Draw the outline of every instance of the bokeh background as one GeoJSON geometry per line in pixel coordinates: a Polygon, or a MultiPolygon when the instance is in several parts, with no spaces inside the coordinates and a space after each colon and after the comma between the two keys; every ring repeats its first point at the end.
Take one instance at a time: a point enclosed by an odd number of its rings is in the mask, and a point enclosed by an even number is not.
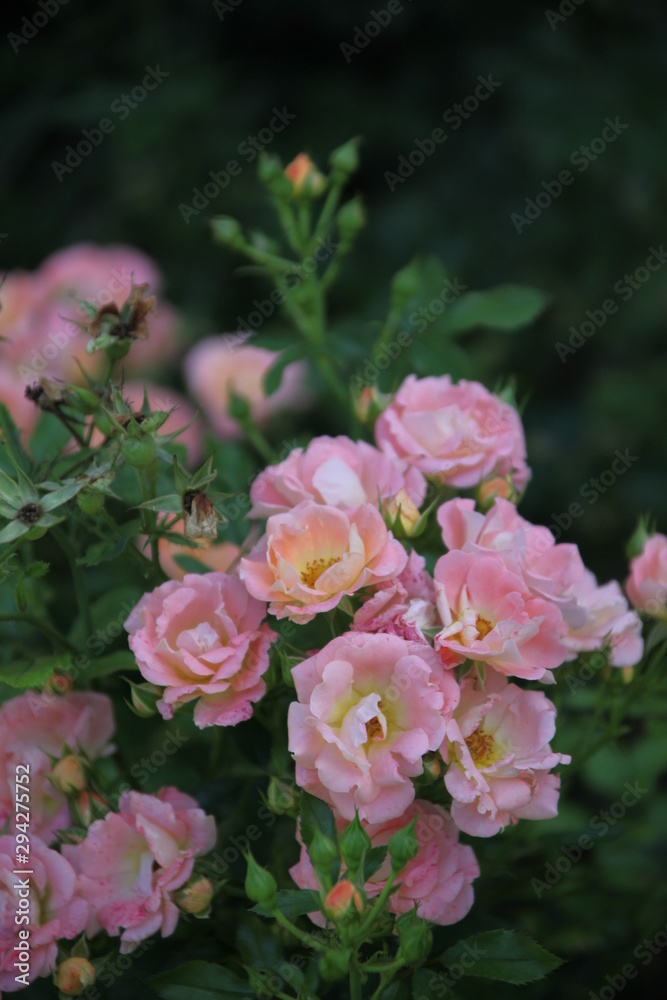
{"type": "MultiPolygon", "coordinates": [[[[65,5],[17,52],[7,36],[38,9],[32,1],[5,7],[0,75],[4,97],[0,118],[0,268],[34,268],[54,250],[81,240],[135,245],[156,259],[165,274],[165,293],[186,316],[185,343],[208,333],[234,330],[268,288],[236,270],[239,261],[211,241],[209,217],[229,213],[252,225],[269,225],[269,211],[251,164],[186,225],[180,207],[232,158],[284,106],[297,118],[267,147],[287,161],[304,149],[323,164],[330,149],[354,135],[362,136],[362,166],[349,191],[364,197],[369,221],[356,254],[347,261],[332,302],[332,322],[357,323],[360,337],[385,313],[390,275],[417,254],[436,254],[462,283],[478,290],[509,281],[534,286],[550,296],[549,307],[535,324],[516,333],[476,332],[458,371],[490,384],[512,376],[521,399],[534,478],[521,508],[526,517],[546,523],[581,498],[581,487],[610,467],[617,448],[637,459],[565,533],[602,580],[625,574],[624,546],[640,512],[652,511],[667,531],[666,341],[667,263],[624,302],[613,287],[667,240],[667,176],[665,172],[667,11],[660,0],[588,0],[545,7],[535,3],[410,2],[359,52],[341,49],[384,3],[233,0],[226,4],[118,0],[113,5],[77,0],[65,5]],[[109,114],[111,104],[157,65],[169,75],[79,166],[58,180],[51,165],[109,114]],[[426,136],[490,74],[501,85],[460,125],[410,177],[390,191],[385,175],[426,136]],[[565,168],[575,180],[519,234],[511,219],[565,168]],[[564,362],[555,348],[611,297],[620,308],[564,362]],[[600,135],[608,117],[628,126],[582,172],[570,158],[600,135]]],[[[519,840],[507,841],[506,871],[491,888],[480,885],[480,906],[488,892],[492,914],[479,926],[519,925],[569,960],[548,982],[522,988],[526,998],[597,995],[642,941],[665,927],[667,911],[658,876],[665,873],[660,841],[667,810],[657,793],[667,746],[658,706],[646,738],[598,757],[573,784],[573,802],[543,841],[541,860],[514,866],[519,840]],[[619,796],[625,780],[651,783],[648,794],[540,904],[525,883],[619,796]]],[[[660,955],[625,987],[625,996],[648,996],[659,981],[660,955]]],[[[284,329],[279,319],[262,327],[262,343],[284,343],[284,329]]],[[[315,411],[308,419],[314,430],[336,430],[336,416],[315,411]]],[[[516,995],[493,985],[494,996],[516,995]]]]}

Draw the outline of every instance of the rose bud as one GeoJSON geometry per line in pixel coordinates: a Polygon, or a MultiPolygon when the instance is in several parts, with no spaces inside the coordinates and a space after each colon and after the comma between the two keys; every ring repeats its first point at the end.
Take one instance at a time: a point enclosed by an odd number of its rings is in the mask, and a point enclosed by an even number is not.
{"type": "Polygon", "coordinates": [[[66,794],[70,794],[82,791],[86,786],[86,778],[81,758],[73,755],[68,755],[57,762],[53,769],[51,777],[53,783],[58,789],[66,794]]]}
{"type": "Polygon", "coordinates": [[[210,905],[214,892],[213,887],[208,878],[201,877],[180,889],[176,896],[176,900],[181,910],[198,917],[206,917],[210,910],[210,905]]]}
{"type": "Polygon", "coordinates": [[[353,907],[360,913],[363,909],[363,902],[360,893],[348,880],[344,879],[335,885],[328,893],[324,901],[323,907],[325,912],[332,920],[337,921],[352,915],[353,907]]]}
{"type": "Polygon", "coordinates": [[[318,171],[308,154],[300,153],[295,158],[285,169],[284,173],[292,183],[294,194],[298,196],[317,197],[324,191],[326,184],[324,176],[318,171]]]}
{"type": "Polygon", "coordinates": [[[76,997],[81,995],[89,985],[94,984],[96,976],[94,967],[85,957],[73,957],[65,960],[56,968],[55,983],[58,989],[66,996],[76,997]]]}
{"type": "Polygon", "coordinates": [[[385,521],[390,529],[400,528],[406,537],[411,537],[415,531],[420,519],[419,509],[411,499],[405,489],[401,489],[393,500],[388,503],[385,508],[385,521]]]}

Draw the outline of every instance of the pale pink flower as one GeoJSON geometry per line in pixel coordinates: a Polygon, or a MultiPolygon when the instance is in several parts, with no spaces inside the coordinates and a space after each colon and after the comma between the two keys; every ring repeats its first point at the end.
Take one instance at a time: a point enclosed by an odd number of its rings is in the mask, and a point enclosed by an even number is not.
{"type": "Polygon", "coordinates": [[[350,514],[336,508],[305,501],[287,513],[274,515],[268,519],[265,537],[249,557],[241,560],[239,573],[251,594],[259,600],[270,602],[269,611],[279,618],[288,617],[297,623],[306,623],[318,613],[330,610],[338,605],[344,595],[350,595],[363,588],[377,585],[398,575],[407,563],[407,554],[401,543],[394,539],[377,508],[366,503],[350,514]]]}
{"type": "Polygon", "coordinates": [[[635,557],[630,564],[630,574],[626,583],[626,591],[631,602],[637,610],[658,618],[667,618],[667,537],[661,534],[656,534],[648,539],[641,554],[635,557]]]}
{"type": "Polygon", "coordinates": [[[0,836],[0,990],[8,992],[18,991],[37,978],[50,975],[57,963],[58,940],[71,940],[83,932],[88,916],[88,905],[76,886],[76,875],[70,863],[60,854],[46,846],[32,829],[29,836],[30,864],[25,866],[26,871],[16,875],[17,842],[14,835],[0,836]],[[21,945],[26,945],[28,960],[22,961],[21,945]],[[27,931],[30,938],[20,937],[21,931],[27,931]]]}
{"type": "Polygon", "coordinates": [[[526,449],[521,419],[514,408],[491,393],[482,384],[463,380],[455,386],[448,375],[420,379],[411,374],[403,382],[389,406],[380,415],[375,426],[376,441],[381,448],[450,486],[464,488],[475,486],[492,473],[502,476],[511,474],[516,488],[521,492],[531,476],[526,463],[526,449]]]}
{"type": "Polygon", "coordinates": [[[570,756],[552,752],[549,743],[555,732],[555,707],[542,692],[524,690],[489,670],[483,688],[472,671],[462,681],[460,703],[447,727],[447,738],[441,750],[448,766],[444,782],[453,799],[452,817],[461,830],[473,836],[489,837],[520,819],[549,819],[556,815],[560,783],[559,776],[549,773],[555,765],[571,763],[570,756]]]}
{"type": "Polygon", "coordinates": [[[452,673],[444,670],[431,648],[393,636],[350,633],[334,639],[315,655],[292,668],[298,700],[290,705],[288,717],[289,747],[295,758],[297,783],[335,807],[347,819],[353,819],[357,807],[360,817],[376,824],[401,816],[416,794],[411,779],[423,772],[422,755],[439,747],[444,736],[446,723],[458,701],[458,686],[452,673]]]}
{"type": "Polygon", "coordinates": [[[290,453],[285,460],[264,470],[255,480],[251,489],[252,508],[249,517],[264,517],[288,511],[305,500],[336,507],[351,511],[365,503],[381,504],[395,499],[401,491],[405,491],[412,502],[419,508],[426,494],[426,482],[418,469],[406,469],[406,463],[395,461],[389,456],[363,441],[355,442],[344,436],[333,438],[325,436],[313,439],[306,449],[298,448],[290,453]]]}
{"type": "Polygon", "coordinates": [[[186,574],[182,581],[170,580],[143,596],[126,621],[124,626],[130,634],[129,644],[136,657],[139,669],[146,680],[165,689],[157,707],[164,718],[171,718],[175,709],[195,699],[194,722],[201,728],[212,725],[234,725],[252,716],[252,704],[262,698],[266,688],[262,676],[269,667],[269,646],[277,636],[263,621],[267,607],[250,596],[238,578],[226,573],[212,572],[203,574],[186,574]]]}
{"type": "Polygon", "coordinates": [[[482,555],[454,550],[441,557],[436,564],[434,575],[438,609],[444,627],[435,638],[435,646],[448,666],[452,666],[468,658],[485,662],[501,673],[531,679],[539,679],[564,661],[567,652],[560,639],[565,627],[561,613],[553,603],[533,595],[520,576],[508,570],[502,558],[496,555],[482,555]]]}
{"type": "Polygon", "coordinates": [[[593,572],[586,571],[585,577],[572,588],[578,603],[586,613],[586,620],[582,627],[575,629],[571,628],[562,640],[569,653],[567,660],[575,659],[578,653],[609,648],[609,663],[615,667],[626,667],[636,665],[641,659],[643,654],[642,623],[635,611],[630,610],[619,584],[613,580],[599,587],[593,572]]]}
{"type": "Polygon", "coordinates": [[[91,937],[103,928],[110,936],[121,936],[121,953],[131,952],[140,941],[159,931],[163,937],[171,936],[180,916],[172,895],[191,877],[195,857],[210,852],[216,841],[215,820],[199,808],[195,800],[174,788],[167,787],[153,796],[131,791],[121,794],[118,811],[92,823],[83,843],[63,846],[62,851],[78,874],[77,889],[91,907],[86,933],[91,937]]]}
{"type": "MultiPolygon", "coordinates": [[[[474,894],[471,883],[479,874],[479,867],[472,848],[458,843],[459,830],[447,812],[439,806],[424,800],[414,800],[401,815],[387,822],[364,826],[371,839],[372,847],[386,846],[393,835],[408,825],[416,815],[415,832],[419,847],[417,855],[407,864],[398,877],[396,889],[389,898],[388,908],[395,914],[407,913],[417,902],[417,915],[439,925],[450,925],[463,919],[471,908],[474,894]]],[[[300,861],[290,869],[291,876],[300,888],[318,889],[317,879],[306,849],[302,844],[300,861]]],[[[391,870],[389,857],[367,882],[364,887],[367,898],[371,900],[378,896],[385,886],[391,870]]],[[[308,914],[317,925],[324,926],[325,921],[320,911],[308,914]]],[[[339,833],[347,825],[345,821],[338,819],[339,833]]]]}
{"type": "Polygon", "coordinates": [[[439,622],[435,600],[435,591],[433,581],[425,568],[425,559],[412,549],[404,569],[395,581],[381,584],[356,612],[351,627],[353,631],[374,633],[387,632],[414,641],[428,643],[424,629],[437,629],[439,622]]]}
{"type": "Polygon", "coordinates": [[[185,357],[185,372],[190,394],[206,413],[212,425],[224,441],[243,438],[243,429],[229,412],[232,393],[246,400],[250,407],[250,420],[259,426],[263,426],[278,412],[287,408],[302,408],[307,399],[306,380],[306,365],[302,362],[292,362],[285,367],[279,388],[268,397],[264,390],[264,377],[279,358],[279,353],[264,348],[247,345],[243,334],[213,335],[199,342],[185,357]]]}
{"type": "Polygon", "coordinates": [[[48,844],[55,840],[55,831],[70,827],[73,822],[66,797],[50,782],[53,766],[50,758],[60,759],[67,752],[82,752],[91,760],[110,755],[115,748],[109,743],[115,729],[111,701],[104,693],[74,692],[61,696],[29,692],[5,702],[0,708],[0,828],[8,821],[12,830],[15,817],[14,798],[16,765],[23,764],[30,767],[30,832],[48,844]]]}

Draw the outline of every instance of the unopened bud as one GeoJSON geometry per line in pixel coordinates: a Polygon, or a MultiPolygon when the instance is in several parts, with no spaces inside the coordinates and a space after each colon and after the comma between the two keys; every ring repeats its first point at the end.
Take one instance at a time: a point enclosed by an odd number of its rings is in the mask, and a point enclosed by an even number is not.
{"type": "Polygon", "coordinates": [[[271,777],[267,791],[267,805],[272,812],[278,815],[289,813],[294,809],[297,801],[295,790],[293,786],[277,778],[271,777]]]}
{"type": "Polygon", "coordinates": [[[414,818],[409,825],[396,833],[390,838],[388,845],[388,851],[390,856],[392,869],[395,873],[400,871],[417,855],[419,847],[417,838],[415,832],[415,826],[416,818],[414,818]]]}
{"type": "Polygon", "coordinates": [[[70,692],[73,687],[72,679],[67,675],[55,673],[49,677],[45,685],[45,694],[63,695],[70,692]]]}
{"type": "Polygon", "coordinates": [[[418,508],[412,500],[405,489],[401,489],[393,500],[385,506],[385,518],[390,528],[398,528],[400,533],[410,538],[414,533],[420,518],[420,513],[418,508]]]}
{"type": "Polygon", "coordinates": [[[442,774],[442,768],[441,759],[436,754],[432,754],[423,758],[424,775],[431,780],[437,779],[442,774]]]}
{"type": "Polygon", "coordinates": [[[277,903],[277,885],[275,880],[268,870],[258,865],[250,852],[246,857],[247,867],[247,873],[245,883],[246,894],[250,900],[259,904],[269,911],[275,910],[277,903]]]}
{"type": "Polygon", "coordinates": [[[94,984],[96,976],[94,966],[84,957],[73,957],[67,959],[58,965],[55,975],[55,983],[58,989],[66,996],[76,997],[81,996],[87,987],[94,984]]]}
{"type": "Polygon", "coordinates": [[[364,423],[372,424],[380,413],[385,409],[389,402],[389,396],[379,392],[375,386],[366,386],[360,392],[355,401],[355,411],[360,420],[364,423]]]}
{"type": "Polygon", "coordinates": [[[357,813],[354,820],[341,832],[339,839],[339,845],[342,856],[348,869],[352,872],[357,870],[363,863],[365,856],[371,845],[371,840],[368,834],[364,829],[357,813]]]}
{"type": "Polygon", "coordinates": [[[180,908],[184,911],[198,917],[204,917],[208,915],[214,891],[211,883],[208,878],[201,877],[196,879],[178,891],[176,900],[180,908]]]}
{"type": "Polygon", "coordinates": [[[359,165],[359,157],[358,150],[359,140],[356,138],[350,140],[334,150],[331,154],[329,160],[330,166],[335,174],[342,175],[342,180],[346,176],[356,171],[359,165]]]}
{"type": "Polygon", "coordinates": [[[330,949],[320,957],[319,964],[319,970],[322,977],[325,981],[335,981],[348,977],[350,968],[351,956],[351,951],[348,949],[341,951],[334,951],[330,949]]]}
{"type": "Polygon", "coordinates": [[[340,232],[342,242],[349,244],[356,235],[363,227],[366,221],[366,217],[361,198],[357,196],[344,204],[339,211],[337,217],[337,221],[340,232]]]}
{"type": "Polygon", "coordinates": [[[148,718],[154,716],[157,712],[157,703],[160,699],[163,693],[163,689],[149,682],[136,683],[128,679],[127,680],[131,688],[131,697],[132,707],[136,714],[144,718],[148,718]]]}
{"type": "Polygon", "coordinates": [[[217,242],[233,246],[238,245],[243,245],[243,238],[240,224],[237,220],[226,216],[221,216],[211,220],[211,224],[215,238],[217,242]]]}
{"type": "Polygon", "coordinates": [[[428,957],[433,943],[432,932],[427,922],[419,918],[414,910],[401,915],[396,922],[396,928],[400,942],[399,953],[407,964],[424,960],[428,957]]]}
{"type": "Polygon", "coordinates": [[[295,158],[285,169],[284,173],[290,179],[295,196],[312,197],[318,197],[324,190],[326,186],[326,181],[324,177],[317,169],[311,158],[306,153],[300,153],[295,158]]]}
{"type": "Polygon", "coordinates": [[[320,829],[316,828],[312,839],[308,847],[308,854],[314,867],[317,872],[330,878],[331,867],[333,863],[338,857],[338,852],[336,846],[331,839],[324,834],[320,829]]]}
{"type": "Polygon", "coordinates": [[[73,755],[68,755],[57,762],[53,769],[51,777],[53,783],[58,789],[66,794],[71,794],[82,791],[86,786],[86,779],[82,759],[73,755]]]}
{"type": "Polygon", "coordinates": [[[481,483],[477,492],[477,500],[480,507],[485,510],[492,506],[496,498],[506,499],[515,502],[516,500],[516,493],[512,484],[507,478],[499,477],[493,477],[481,483]]]}
{"type": "Polygon", "coordinates": [[[363,900],[358,890],[345,878],[333,886],[326,896],[323,906],[326,915],[336,922],[354,914],[355,910],[361,914],[363,907],[363,900]]]}

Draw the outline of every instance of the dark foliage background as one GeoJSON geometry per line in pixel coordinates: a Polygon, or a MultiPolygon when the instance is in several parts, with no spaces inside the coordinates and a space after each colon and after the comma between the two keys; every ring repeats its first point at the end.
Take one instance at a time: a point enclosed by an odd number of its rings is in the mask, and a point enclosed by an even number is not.
{"type": "MultiPolygon", "coordinates": [[[[48,253],[77,240],[132,243],[154,257],[166,274],[166,294],[186,313],[189,338],[234,328],[266,289],[234,271],[238,261],[212,244],[207,218],[225,212],[257,225],[269,218],[251,165],[186,226],[179,208],[238,152],[239,143],[268,124],[275,106],[298,117],[269,147],[287,161],[303,148],[324,163],[330,149],[354,134],[364,137],[362,168],[352,187],[365,198],[370,222],[358,251],[347,263],[332,304],[333,320],[354,321],[371,344],[367,322],[384,316],[388,278],[417,253],[438,255],[460,282],[477,289],[508,281],[532,285],[551,295],[551,306],[534,326],[517,334],[475,334],[467,373],[493,386],[500,377],[515,376],[518,398],[528,398],[524,416],[534,478],[521,510],[544,524],[580,499],[582,486],[610,467],[616,448],[637,457],[629,470],[578,518],[562,539],[576,542],[601,579],[625,574],[623,547],[640,512],[651,508],[667,531],[665,425],[667,266],[622,303],[612,287],[667,239],[667,182],[665,173],[667,12],[660,0],[587,0],[551,26],[540,3],[410,2],[365,49],[346,58],[340,48],[369,17],[370,3],[245,0],[219,17],[211,3],[71,1],[15,53],[7,36],[38,9],[32,2],[5,7],[2,50],[0,266],[34,268],[48,253]],[[170,75],[82,164],[58,182],[51,164],[109,113],[111,102],[140,83],[148,67],[158,65],[170,75]],[[442,123],[443,113],[475,90],[478,76],[490,75],[502,85],[392,194],[383,174],[442,123]],[[576,180],[519,235],[510,217],[567,167],[576,180]],[[610,296],[619,301],[619,311],[563,363],[555,348],[610,296]],[[572,153],[601,134],[607,116],[629,127],[581,174],[569,161],[572,153]]],[[[620,747],[600,754],[566,784],[562,816],[541,833],[514,831],[480,849],[481,865],[499,874],[479,882],[478,905],[462,931],[504,925],[522,927],[569,961],[550,981],[522,988],[524,997],[587,997],[630,960],[641,972],[625,989],[625,996],[648,996],[659,983],[660,956],[644,968],[631,953],[666,925],[664,847],[660,846],[667,810],[658,793],[667,748],[660,702],[638,704],[637,715],[651,713],[640,740],[638,719],[620,747]],[[538,904],[529,882],[617,798],[627,780],[651,789],[538,904]]],[[[201,786],[195,737],[180,757],[187,788],[201,786]]],[[[148,964],[160,969],[177,948],[177,943],[153,948],[148,964]]],[[[320,431],[336,429],[336,414],[318,412],[307,420],[320,431]]],[[[570,727],[574,738],[590,707],[583,699],[570,727]]],[[[285,857],[293,861],[289,824],[282,820],[285,857]]],[[[282,332],[279,322],[261,329],[265,344],[282,332]]],[[[232,784],[207,799],[236,801],[232,784]]],[[[456,988],[463,998],[477,992],[481,980],[456,988]]],[[[495,997],[515,996],[515,990],[492,985],[495,997]]],[[[239,738],[253,746],[253,722],[239,738]]],[[[130,989],[134,969],[115,988],[130,989]]],[[[220,914],[221,942],[230,931],[220,914]]]]}

